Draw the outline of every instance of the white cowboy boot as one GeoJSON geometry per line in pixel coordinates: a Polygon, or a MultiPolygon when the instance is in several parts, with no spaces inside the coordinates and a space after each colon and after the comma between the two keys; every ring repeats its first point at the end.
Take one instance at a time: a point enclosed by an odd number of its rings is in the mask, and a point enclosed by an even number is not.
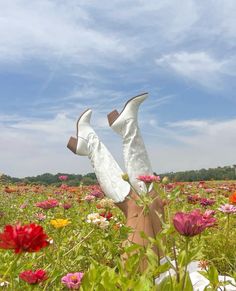
{"type": "Polygon", "coordinates": [[[139,107],[142,102],[148,97],[148,93],[145,93],[134,97],[127,102],[124,107],[120,114],[115,110],[108,114],[108,118],[109,124],[113,130],[122,136],[123,140],[123,152],[125,165],[130,182],[133,187],[139,194],[144,191],[145,187],[144,183],[136,179],[140,175],[152,175],[153,171],[151,165],[140,131],[138,124],[137,116],[139,107]]]}
{"type": "MultiPolygon", "coordinates": [[[[148,97],[148,93],[145,93],[134,97],[127,102],[124,107],[120,114],[115,110],[108,114],[108,118],[109,124],[113,130],[122,136],[123,142],[123,152],[125,165],[130,182],[132,186],[136,191],[139,194],[146,191],[145,184],[136,178],[140,175],[152,175],[153,171],[149,159],[140,131],[138,124],[138,110],[141,103],[148,97]]],[[[148,194],[153,197],[154,201],[150,206],[150,210],[151,224],[148,228],[152,228],[154,236],[160,232],[161,228],[161,223],[159,218],[156,213],[156,211],[164,217],[164,210],[163,203],[159,197],[157,197],[155,192],[152,191],[148,194]]]]}
{"type": "Polygon", "coordinates": [[[88,156],[90,160],[99,183],[106,196],[114,200],[114,202],[123,202],[130,191],[130,185],[121,178],[123,173],[119,166],[103,143],[99,139],[97,135],[90,125],[90,121],[92,110],[88,109],[81,115],[77,122],[77,138],[71,137],[68,143],[67,147],[75,154],[84,156],[88,156]]]}

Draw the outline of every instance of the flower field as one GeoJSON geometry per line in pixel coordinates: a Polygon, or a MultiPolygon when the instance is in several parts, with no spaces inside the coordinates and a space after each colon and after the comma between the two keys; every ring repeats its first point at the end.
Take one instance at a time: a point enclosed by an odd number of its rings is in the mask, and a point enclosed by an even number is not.
{"type": "Polygon", "coordinates": [[[236,181],[182,183],[168,183],[168,181],[154,181],[153,186],[156,192],[165,202],[165,215],[162,232],[154,239],[149,238],[150,243],[147,249],[134,244],[124,247],[124,242],[132,230],[125,226],[125,219],[122,213],[109,198],[105,198],[99,186],[87,186],[71,187],[66,185],[66,178],[61,176],[61,187],[49,187],[38,185],[0,185],[0,290],[67,290],[71,289],[94,290],[192,290],[191,284],[186,267],[191,261],[198,261],[203,274],[209,281],[209,290],[215,290],[224,283],[219,283],[218,274],[236,277],[236,181]],[[177,276],[167,277],[156,286],[154,279],[172,267],[177,276]],[[166,263],[159,265],[159,260],[151,249],[153,245],[157,245],[167,259],[166,263]],[[148,259],[148,268],[143,272],[139,272],[139,264],[144,258],[148,259]],[[172,260],[176,263],[174,268],[172,260]]]}

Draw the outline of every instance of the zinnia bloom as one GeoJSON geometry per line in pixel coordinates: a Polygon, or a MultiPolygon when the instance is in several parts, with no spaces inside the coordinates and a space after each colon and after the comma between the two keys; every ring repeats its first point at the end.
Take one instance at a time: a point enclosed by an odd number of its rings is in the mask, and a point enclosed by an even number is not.
{"type": "Polygon", "coordinates": [[[65,285],[66,285],[67,288],[72,289],[79,289],[81,284],[82,276],[83,278],[84,273],[80,272],[75,272],[77,273],[68,273],[66,276],[62,277],[61,282],[65,285]]]}
{"type": "Polygon", "coordinates": [[[232,204],[236,204],[236,192],[234,192],[229,198],[229,200],[232,204]]]}
{"type": "Polygon", "coordinates": [[[88,201],[88,202],[94,200],[95,198],[95,196],[89,194],[85,196],[83,200],[88,201]]]}
{"type": "Polygon", "coordinates": [[[139,175],[137,179],[144,182],[145,183],[159,182],[160,181],[160,177],[155,175],[139,175]]]}
{"type": "Polygon", "coordinates": [[[55,199],[48,199],[50,200],[46,200],[41,202],[36,203],[35,205],[40,208],[45,209],[50,209],[58,206],[59,204],[59,202],[55,199]]]}
{"type": "Polygon", "coordinates": [[[24,271],[19,274],[19,277],[26,282],[30,284],[36,284],[41,282],[47,279],[48,278],[46,273],[47,272],[41,269],[39,269],[34,271],[30,270],[24,271]]]}
{"type": "Polygon", "coordinates": [[[21,226],[20,224],[19,224],[15,226],[10,225],[6,225],[3,233],[0,233],[0,248],[7,249],[12,249],[16,252],[14,253],[29,252],[36,252],[49,245],[48,240],[47,242],[48,237],[44,232],[42,227],[33,223],[31,224],[21,226]]]}
{"type": "Polygon", "coordinates": [[[94,224],[103,229],[107,228],[109,226],[109,222],[106,218],[99,215],[99,213],[92,213],[87,215],[87,219],[86,222],[94,224]]]}
{"type": "Polygon", "coordinates": [[[200,205],[204,207],[210,206],[214,204],[215,202],[215,200],[206,198],[201,198],[200,201],[200,205]]]}
{"type": "Polygon", "coordinates": [[[208,216],[204,217],[204,213],[203,215],[198,209],[192,211],[188,213],[180,212],[176,213],[173,219],[173,223],[176,230],[182,235],[190,237],[200,234],[202,231],[211,226],[213,226],[216,220],[213,216],[208,216]]]}
{"type": "Polygon", "coordinates": [[[219,211],[230,214],[231,213],[236,213],[236,207],[232,205],[228,204],[224,204],[226,205],[221,205],[218,209],[219,211]]]}
{"type": "Polygon", "coordinates": [[[72,206],[72,204],[70,203],[65,203],[61,206],[66,210],[67,210],[71,208],[72,206]]]}
{"type": "Polygon", "coordinates": [[[61,228],[66,226],[71,223],[68,219],[55,219],[50,221],[51,225],[52,225],[56,228],[61,228]]]}

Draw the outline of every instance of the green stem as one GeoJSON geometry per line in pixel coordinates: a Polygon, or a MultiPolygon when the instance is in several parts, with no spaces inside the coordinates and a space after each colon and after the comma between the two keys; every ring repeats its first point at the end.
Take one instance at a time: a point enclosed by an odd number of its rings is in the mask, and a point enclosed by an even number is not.
{"type": "Polygon", "coordinates": [[[93,229],[80,241],[72,248],[66,253],[63,255],[66,256],[67,255],[78,246],[82,244],[94,231],[96,229],[93,229]]]}
{"type": "Polygon", "coordinates": [[[12,263],[11,263],[1,279],[4,281],[9,272],[11,271],[21,256],[21,252],[20,254],[18,254],[12,263]]]}
{"type": "Polygon", "coordinates": [[[173,251],[175,264],[176,268],[175,266],[176,276],[176,278],[178,283],[180,282],[180,278],[179,269],[177,258],[176,249],[175,239],[173,237],[173,251]]]}
{"type": "Polygon", "coordinates": [[[187,274],[188,258],[188,251],[189,241],[189,237],[186,237],[185,246],[185,253],[186,251],[185,262],[184,276],[183,280],[182,289],[184,291],[185,289],[185,283],[187,274]]]}
{"type": "Polygon", "coordinates": [[[228,213],[227,216],[227,223],[226,238],[226,245],[227,247],[229,236],[230,222],[230,213],[228,213]]]}

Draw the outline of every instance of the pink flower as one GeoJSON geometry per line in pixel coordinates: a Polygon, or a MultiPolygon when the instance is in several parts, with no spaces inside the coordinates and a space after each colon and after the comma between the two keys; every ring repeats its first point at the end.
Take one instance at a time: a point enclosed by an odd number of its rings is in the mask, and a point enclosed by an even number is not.
{"type": "Polygon", "coordinates": [[[60,179],[58,180],[65,181],[69,178],[68,177],[67,175],[62,175],[58,177],[60,179]]]}
{"type": "Polygon", "coordinates": [[[215,212],[214,210],[206,210],[203,214],[203,218],[204,222],[207,227],[211,227],[216,225],[216,218],[215,218],[212,216],[216,213],[215,212]]]}
{"type": "Polygon", "coordinates": [[[36,213],[35,215],[36,219],[39,219],[37,220],[42,221],[46,219],[46,215],[45,215],[42,213],[36,213]]]}
{"type": "Polygon", "coordinates": [[[176,230],[182,235],[189,237],[191,237],[199,234],[204,230],[209,227],[214,225],[216,219],[211,216],[204,217],[204,214],[201,213],[200,210],[196,209],[188,213],[180,212],[176,213],[173,219],[173,223],[176,230]]]}
{"type": "Polygon", "coordinates": [[[84,274],[85,273],[79,272],[75,272],[77,273],[69,273],[61,279],[61,282],[65,285],[66,285],[67,288],[72,289],[79,289],[80,287],[81,281],[84,274]]]}
{"type": "Polygon", "coordinates": [[[220,211],[224,213],[228,213],[228,214],[232,213],[236,213],[236,207],[232,205],[228,204],[224,204],[226,205],[222,205],[217,209],[220,211]]]}
{"type": "Polygon", "coordinates": [[[203,188],[205,185],[205,181],[200,181],[198,185],[199,188],[203,188]]]}
{"type": "Polygon", "coordinates": [[[30,284],[36,284],[41,282],[47,279],[48,278],[46,273],[47,272],[41,269],[39,269],[35,271],[30,270],[24,271],[19,274],[19,277],[26,282],[30,284]]]}
{"type": "Polygon", "coordinates": [[[91,201],[95,199],[95,196],[88,194],[90,195],[86,195],[83,200],[87,201],[91,201]]]}
{"type": "Polygon", "coordinates": [[[43,209],[49,209],[57,207],[59,204],[59,202],[55,199],[48,199],[50,200],[46,200],[41,202],[36,203],[35,206],[36,206],[43,209]]]}
{"type": "Polygon", "coordinates": [[[160,177],[159,176],[151,175],[139,175],[137,179],[144,182],[145,183],[159,182],[160,181],[160,177]]]}

